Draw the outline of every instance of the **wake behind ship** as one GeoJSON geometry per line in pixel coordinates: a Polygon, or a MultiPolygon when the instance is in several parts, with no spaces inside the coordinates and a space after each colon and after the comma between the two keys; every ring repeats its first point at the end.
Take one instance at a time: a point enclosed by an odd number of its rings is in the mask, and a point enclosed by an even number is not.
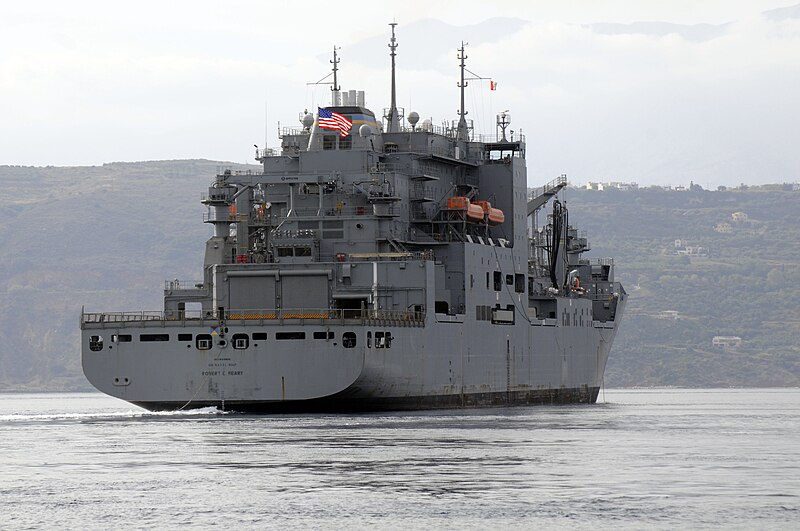
{"type": "Polygon", "coordinates": [[[166,282],[163,312],[81,312],[82,360],[85,375],[100,391],[152,410],[208,407],[259,412],[445,408],[595,401],[626,298],[625,290],[614,279],[614,261],[581,258],[589,246],[585,235],[569,225],[566,206],[555,198],[567,182],[563,176],[528,194],[524,135],[509,133],[510,115],[499,114],[497,136],[476,136],[464,110],[465,46],[460,47],[461,107],[459,120],[438,126],[396,106],[394,57],[397,45],[392,24],[392,104],[379,117],[364,105],[364,92],[340,90],[334,50],[332,105],[301,116],[302,128],[281,130],[281,151],[256,150],[263,172],[224,172],[216,177],[203,201],[209,209],[204,221],[213,226],[213,235],[206,243],[202,280],[166,282]],[[551,198],[553,207],[540,226],[539,215],[551,198]]]}

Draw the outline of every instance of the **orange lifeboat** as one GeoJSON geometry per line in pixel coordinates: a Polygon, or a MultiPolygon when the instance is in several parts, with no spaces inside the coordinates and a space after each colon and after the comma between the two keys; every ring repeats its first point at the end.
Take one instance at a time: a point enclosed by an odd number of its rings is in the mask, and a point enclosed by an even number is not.
{"type": "Polygon", "coordinates": [[[470,204],[467,211],[467,217],[469,221],[476,222],[483,222],[485,214],[481,206],[477,204],[470,204]]]}
{"type": "Polygon", "coordinates": [[[478,201],[476,204],[480,206],[490,225],[496,225],[500,224],[504,222],[504,214],[502,210],[492,207],[490,202],[486,201],[478,201]]]}
{"type": "Polygon", "coordinates": [[[490,208],[488,214],[488,220],[490,225],[496,225],[504,223],[504,214],[502,210],[495,208],[490,208]]]}
{"type": "Polygon", "coordinates": [[[466,197],[449,197],[447,201],[447,208],[451,210],[467,211],[470,205],[470,200],[466,197]]]}

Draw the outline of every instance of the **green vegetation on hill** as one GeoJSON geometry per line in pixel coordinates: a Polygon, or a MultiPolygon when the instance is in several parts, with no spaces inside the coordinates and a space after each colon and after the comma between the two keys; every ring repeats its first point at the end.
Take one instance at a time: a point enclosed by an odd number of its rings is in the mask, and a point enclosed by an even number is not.
{"type": "Polygon", "coordinates": [[[0,319],[4,326],[4,339],[0,346],[0,389],[51,390],[92,389],[81,373],[78,321],[82,305],[89,311],[162,310],[163,279],[193,279],[200,276],[204,243],[212,230],[201,221],[205,210],[199,200],[218,171],[224,168],[243,169],[242,165],[199,160],[107,164],[97,167],[44,168],[0,166],[0,184],[5,192],[0,197],[0,319]]]}
{"type": "Polygon", "coordinates": [[[606,374],[607,385],[630,386],[671,385],[680,386],[800,386],[800,302],[800,191],[785,190],[780,185],[721,191],[676,191],[656,189],[594,191],[569,188],[566,194],[572,224],[588,229],[594,256],[614,256],[619,280],[623,282],[631,298],[606,374]],[[743,341],[740,347],[726,350],[711,346],[714,336],[738,336],[743,341]],[[678,319],[665,318],[663,311],[678,311],[678,319]]]}
{"type": "MultiPolygon", "coordinates": [[[[693,191],[679,192],[655,189],[591,191],[570,188],[565,192],[572,225],[588,230],[594,256],[612,256],[616,259],[618,276],[630,294],[629,305],[606,372],[607,386],[800,386],[800,220],[800,192],[763,187],[721,192],[693,191]],[[713,336],[740,336],[743,344],[731,352],[711,347],[713,336]],[[685,246],[705,248],[707,256],[676,255],[675,239],[685,246]],[[677,320],[657,318],[665,309],[679,312],[677,320]],[[718,233],[713,228],[724,221],[731,225],[731,233],[718,233]],[[748,220],[733,222],[732,213],[746,212],[748,220]]],[[[0,390],[64,390],[91,389],[81,373],[78,319],[82,305],[89,311],[160,310],[164,279],[194,279],[200,276],[204,242],[212,230],[201,222],[204,208],[198,200],[221,168],[245,169],[239,165],[198,160],[107,164],[99,167],[56,168],[0,167],[0,289],[0,318],[5,328],[0,349],[0,390]]]]}

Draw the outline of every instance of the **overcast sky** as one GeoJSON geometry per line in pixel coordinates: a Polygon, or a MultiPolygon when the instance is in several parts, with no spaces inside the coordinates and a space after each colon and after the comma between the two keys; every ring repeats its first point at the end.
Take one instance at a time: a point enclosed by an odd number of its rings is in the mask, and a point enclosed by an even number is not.
{"type": "Polygon", "coordinates": [[[703,185],[800,181],[800,97],[800,5],[789,1],[725,0],[685,1],[508,1],[492,5],[484,0],[371,2],[157,1],[117,2],[5,0],[0,4],[0,164],[45,165],[96,165],[104,162],[194,158],[252,163],[253,144],[277,146],[277,125],[296,126],[299,111],[329,102],[329,86],[308,86],[329,73],[331,47],[341,46],[341,88],[366,90],[367,105],[378,113],[389,103],[388,21],[397,20],[399,105],[437,123],[457,118],[457,46],[467,40],[468,69],[498,82],[498,91],[490,91],[488,81],[472,81],[466,93],[469,116],[481,132],[494,133],[494,114],[509,109],[514,130],[526,133],[530,184],[538,184],[564,172],[576,183],[592,180],[620,180],[651,184],[687,184],[690,180],[703,185]]]}

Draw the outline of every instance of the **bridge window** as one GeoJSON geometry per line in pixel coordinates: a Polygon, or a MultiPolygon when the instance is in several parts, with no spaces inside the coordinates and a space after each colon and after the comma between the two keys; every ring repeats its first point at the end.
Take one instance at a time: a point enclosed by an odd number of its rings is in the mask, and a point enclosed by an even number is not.
{"type": "Polygon", "coordinates": [[[323,135],[323,150],[335,150],[337,142],[337,135],[323,135]]]}
{"type": "Polygon", "coordinates": [[[495,271],[493,277],[494,291],[501,291],[502,287],[502,275],[500,271],[495,271]]]}
{"type": "Polygon", "coordinates": [[[252,334],[252,338],[254,341],[261,340],[266,340],[267,338],[267,334],[263,332],[255,332],[252,334]]]}
{"type": "Polygon", "coordinates": [[[129,334],[121,334],[119,335],[112,335],[111,338],[112,342],[116,343],[125,342],[131,342],[133,337],[129,334]]]}
{"type": "Polygon", "coordinates": [[[301,246],[299,247],[277,247],[277,253],[278,257],[307,256],[312,256],[311,247],[301,246]]]}
{"type": "Polygon", "coordinates": [[[192,340],[192,334],[178,334],[178,341],[184,341],[191,342],[192,340]]]}

